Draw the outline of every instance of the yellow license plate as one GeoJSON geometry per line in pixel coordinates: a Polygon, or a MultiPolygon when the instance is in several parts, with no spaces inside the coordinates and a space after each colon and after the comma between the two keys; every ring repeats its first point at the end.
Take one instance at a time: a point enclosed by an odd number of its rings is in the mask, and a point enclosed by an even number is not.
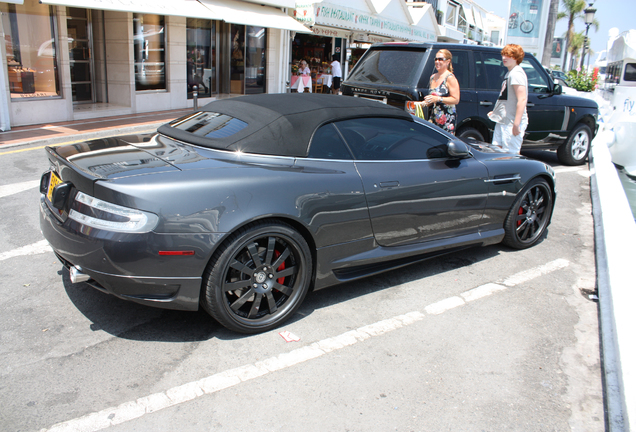
{"type": "Polygon", "coordinates": [[[54,188],[59,184],[62,183],[61,179],[53,172],[51,170],[51,174],[47,193],[47,197],[49,201],[52,201],[52,196],[54,188]]]}

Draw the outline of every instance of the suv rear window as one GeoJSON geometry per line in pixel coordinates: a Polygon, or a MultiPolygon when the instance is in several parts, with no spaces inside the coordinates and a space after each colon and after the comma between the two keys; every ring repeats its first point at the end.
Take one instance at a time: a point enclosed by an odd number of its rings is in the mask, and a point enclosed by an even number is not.
{"type": "Polygon", "coordinates": [[[420,66],[426,51],[402,50],[370,50],[366,53],[364,62],[359,62],[357,66],[347,80],[362,83],[387,84],[395,84],[406,85],[413,84],[420,76],[420,66]]]}

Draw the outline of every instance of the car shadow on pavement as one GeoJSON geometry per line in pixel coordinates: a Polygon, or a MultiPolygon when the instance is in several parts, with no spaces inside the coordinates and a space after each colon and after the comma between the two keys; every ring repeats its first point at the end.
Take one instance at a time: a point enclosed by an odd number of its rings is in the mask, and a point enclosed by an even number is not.
{"type": "MultiPolygon", "coordinates": [[[[120,338],[141,341],[180,342],[197,342],[217,338],[223,340],[232,340],[251,337],[226,330],[202,309],[195,312],[170,310],[155,308],[123,300],[95,289],[84,283],[73,284],[70,280],[68,270],[63,269],[58,273],[62,276],[64,286],[68,296],[78,310],[91,322],[90,328],[94,331],[103,331],[120,338]]],[[[300,308],[285,324],[289,324],[303,319],[314,311],[399,285],[456,270],[496,256],[503,250],[515,251],[502,245],[498,244],[482,248],[475,247],[430,259],[376,275],[330,287],[308,294],[300,308]]]]}
{"type": "MultiPolygon", "coordinates": [[[[290,321],[303,318],[304,315],[309,315],[315,310],[330,306],[400,285],[438,275],[447,272],[456,270],[496,256],[503,250],[509,250],[506,246],[497,244],[489,247],[474,247],[429,259],[403,267],[354,281],[348,282],[316,291],[308,295],[298,312],[290,321]]],[[[423,288],[422,296],[426,296],[425,288],[423,288]]]]}
{"type": "Polygon", "coordinates": [[[73,284],[70,279],[68,270],[64,268],[58,272],[63,277],[63,284],[69,298],[80,312],[91,322],[90,328],[94,331],[103,331],[119,338],[142,341],[181,342],[198,342],[221,336],[227,338],[240,336],[227,331],[203,310],[194,312],[163,309],[151,307],[120,299],[114,296],[102,292],[84,283],[73,284]]]}
{"type": "Polygon", "coordinates": [[[528,150],[522,149],[521,155],[525,156],[531,159],[537,160],[545,163],[553,167],[557,167],[562,166],[561,162],[558,159],[556,151],[544,150],[528,150]]]}

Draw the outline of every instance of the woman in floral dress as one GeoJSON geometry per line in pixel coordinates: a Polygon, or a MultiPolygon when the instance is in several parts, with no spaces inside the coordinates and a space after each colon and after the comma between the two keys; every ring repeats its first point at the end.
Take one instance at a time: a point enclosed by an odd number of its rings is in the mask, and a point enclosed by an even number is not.
{"type": "Polygon", "coordinates": [[[430,91],[421,103],[426,106],[432,106],[432,112],[429,121],[444,129],[451,134],[455,134],[456,124],[456,105],[460,99],[460,90],[458,81],[452,72],[452,54],[447,49],[442,49],[437,52],[435,60],[436,73],[431,76],[429,85],[430,91]]]}

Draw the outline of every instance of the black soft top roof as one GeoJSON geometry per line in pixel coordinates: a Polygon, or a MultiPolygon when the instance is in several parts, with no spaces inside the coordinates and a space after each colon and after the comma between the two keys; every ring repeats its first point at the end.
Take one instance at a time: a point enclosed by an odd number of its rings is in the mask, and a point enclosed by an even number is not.
{"type": "Polygon", "coordinates": [[[215,101],[203,107],[201,111],[225,114],[245,122],[249,125],[233,135],[223,138],[208,138],[195,135],[186,131],[174,128],[167,124],[160,127],[158,132],[182,141],[217,149],[274,155],[303,157],[307,155],[310,139],[317,128],[326,123],[339,120],[364,117],[393,117],[413,121],[411,115],[400,109],[366,99],[323,94],[293,94],[269,94],[246,96],[215,101]]]}

